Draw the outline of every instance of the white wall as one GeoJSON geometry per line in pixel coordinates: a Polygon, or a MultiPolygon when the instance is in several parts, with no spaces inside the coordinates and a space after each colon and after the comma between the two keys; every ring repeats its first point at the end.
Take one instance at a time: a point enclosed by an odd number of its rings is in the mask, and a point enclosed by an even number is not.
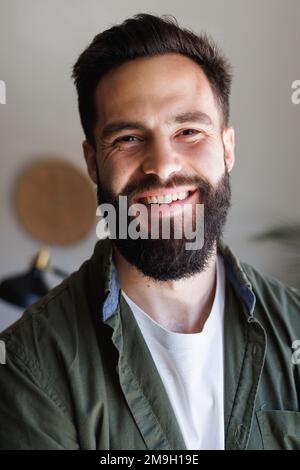
{"type": "MultiPolygon", "coordinates": [[[[17,176],[25,165],[35,158],[51,155],[59,155],[85,167],[80,146],[83,136],[79,121],[75,90],[70,77],[72,66],[79,54],[98,32],[136,13],[145,12],[156,14],[169,13],[175,15],[181,24],[198,32],[206,29],[222,47],[234,65],[231,121],[236,130],[237,145],[236,166],[232,174],[233,204],[225,238],[240,257],[250,262],[263,271],[291,283],[296,282],[293,273],[285,266],[286,254],[281,248],[271,244],[257,245],[249,240],[250,236],[272,224],[298,221],[300,216],[299,197],[299,181],[300,107],[291,103],[291,82],[300,78],[300,24],[300,0],[187,0],[183,1],[115,0],[0,0],[0,79],[7,83],[7,105],[0,104],[0,221],[1,225],[0,254],[0,277],[25,268],[40,244],[25,233],[15,217],[12,200],[13,187],[17,176]]],[[[90,256],[96,237],[93,233],[87,240],[68,249],[52,248],[52,262],[69,271],[78,267],[83,260],[90,256]]]]}

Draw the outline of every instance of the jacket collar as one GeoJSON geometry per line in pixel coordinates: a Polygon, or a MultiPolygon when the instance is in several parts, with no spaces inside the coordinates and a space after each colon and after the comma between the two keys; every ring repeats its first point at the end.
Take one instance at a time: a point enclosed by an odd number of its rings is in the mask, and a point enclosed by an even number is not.
{"type": "MultiPolygon", "coordinates": [[[[239,300],[241,300],[245,305],[248,316],[253,316],[256,300],[251,283],[244,270],[241,263],[237,257],[229,247],[228,245],[220,241],[217,248],[217,252],[223,257],[226,275],[234,290],[239,300]]],[[[112,243],[109,239],[105,239],[98,242],[95,249],[95,254],[101,250],[103,258],[104,292],[104,301],[102,309],[102,315],[103,321],[108,320],[116,311],[119,303],[120,289],[116,267],[113,260],[113,256],[112,243]]]]}

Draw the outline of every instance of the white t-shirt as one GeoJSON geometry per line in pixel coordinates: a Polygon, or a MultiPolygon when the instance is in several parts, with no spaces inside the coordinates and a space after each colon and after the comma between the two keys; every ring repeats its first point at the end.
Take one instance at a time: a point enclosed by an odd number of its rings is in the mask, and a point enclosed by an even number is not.
{"type": "Polygon", "coordinates": [[[182,433],[187,449],[194,450],[224,449],[224,397],[223,393],[224,383],[223,347],[224,327],[225,279],[225,274],[222,256],[217,255],[217,278],[215,295],[211,311],[201,332],[189,334],[173,332],[164,328],[151,318],[122,291],[122,294],[129,305],[137,321],[164,385],[182,433]]]}

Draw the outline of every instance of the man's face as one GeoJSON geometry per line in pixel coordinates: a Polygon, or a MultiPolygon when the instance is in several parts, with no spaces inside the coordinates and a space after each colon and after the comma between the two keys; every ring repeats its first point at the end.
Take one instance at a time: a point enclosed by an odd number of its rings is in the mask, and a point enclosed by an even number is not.
{"type": "MultiPolygon", "coordinates": [[[[180,206],[185,202],[191,204],[204,203],[206,221],[210,232],[204,234],[207,240],[202,249],[193,254],[184,253],[183,244],[175,240],[116,240],[115,243],[127,260],[136,265],[144,274],[164,280],[181,278],[203,270],[222,231],[230,201],[229,173],[234,163],[234,135],[232,127],[222,130],[222,116],[207,78],[199,66],[190,59],[179,54],[168,54],[155,57],[138,59],[127,62],[106,74],[100,81],[96,90],[96,105],[99,118],[95,130],[96,151],[85,141],[84,150],[90,176],[97,183],[95,163],[96,157],[99,171],[99,202],[111,202],[116,205],[118,195],[128,195],[128,205],[136,202],[147,203],[144,197],[182,192],[188,196],[186,200],[181,201],[180,206]],[[178,261],[172,273],[168,267],[175,256],[178,261]]],[[[176,211],[172,217],[176,218],[182,208],[173,203],[176,211]]]]}

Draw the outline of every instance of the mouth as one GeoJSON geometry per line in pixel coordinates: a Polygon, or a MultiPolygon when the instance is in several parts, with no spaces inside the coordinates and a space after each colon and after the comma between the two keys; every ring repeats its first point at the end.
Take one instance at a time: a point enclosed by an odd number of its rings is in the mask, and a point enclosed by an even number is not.
{"type": "Polygon", "coordinates": [[[197,188],[192,188],[188,189],[184,188],[180,188],[175,191],[174,189],[168,190],[153,191],[150,193],[139,195],[134,199],[133,203],[138,203],[143,204],[147,206],[152,206],[154,205],[158,206],[171,207],[181,206],[188,203],[192,203],[193,197],[197,192],[197,188]]]}

